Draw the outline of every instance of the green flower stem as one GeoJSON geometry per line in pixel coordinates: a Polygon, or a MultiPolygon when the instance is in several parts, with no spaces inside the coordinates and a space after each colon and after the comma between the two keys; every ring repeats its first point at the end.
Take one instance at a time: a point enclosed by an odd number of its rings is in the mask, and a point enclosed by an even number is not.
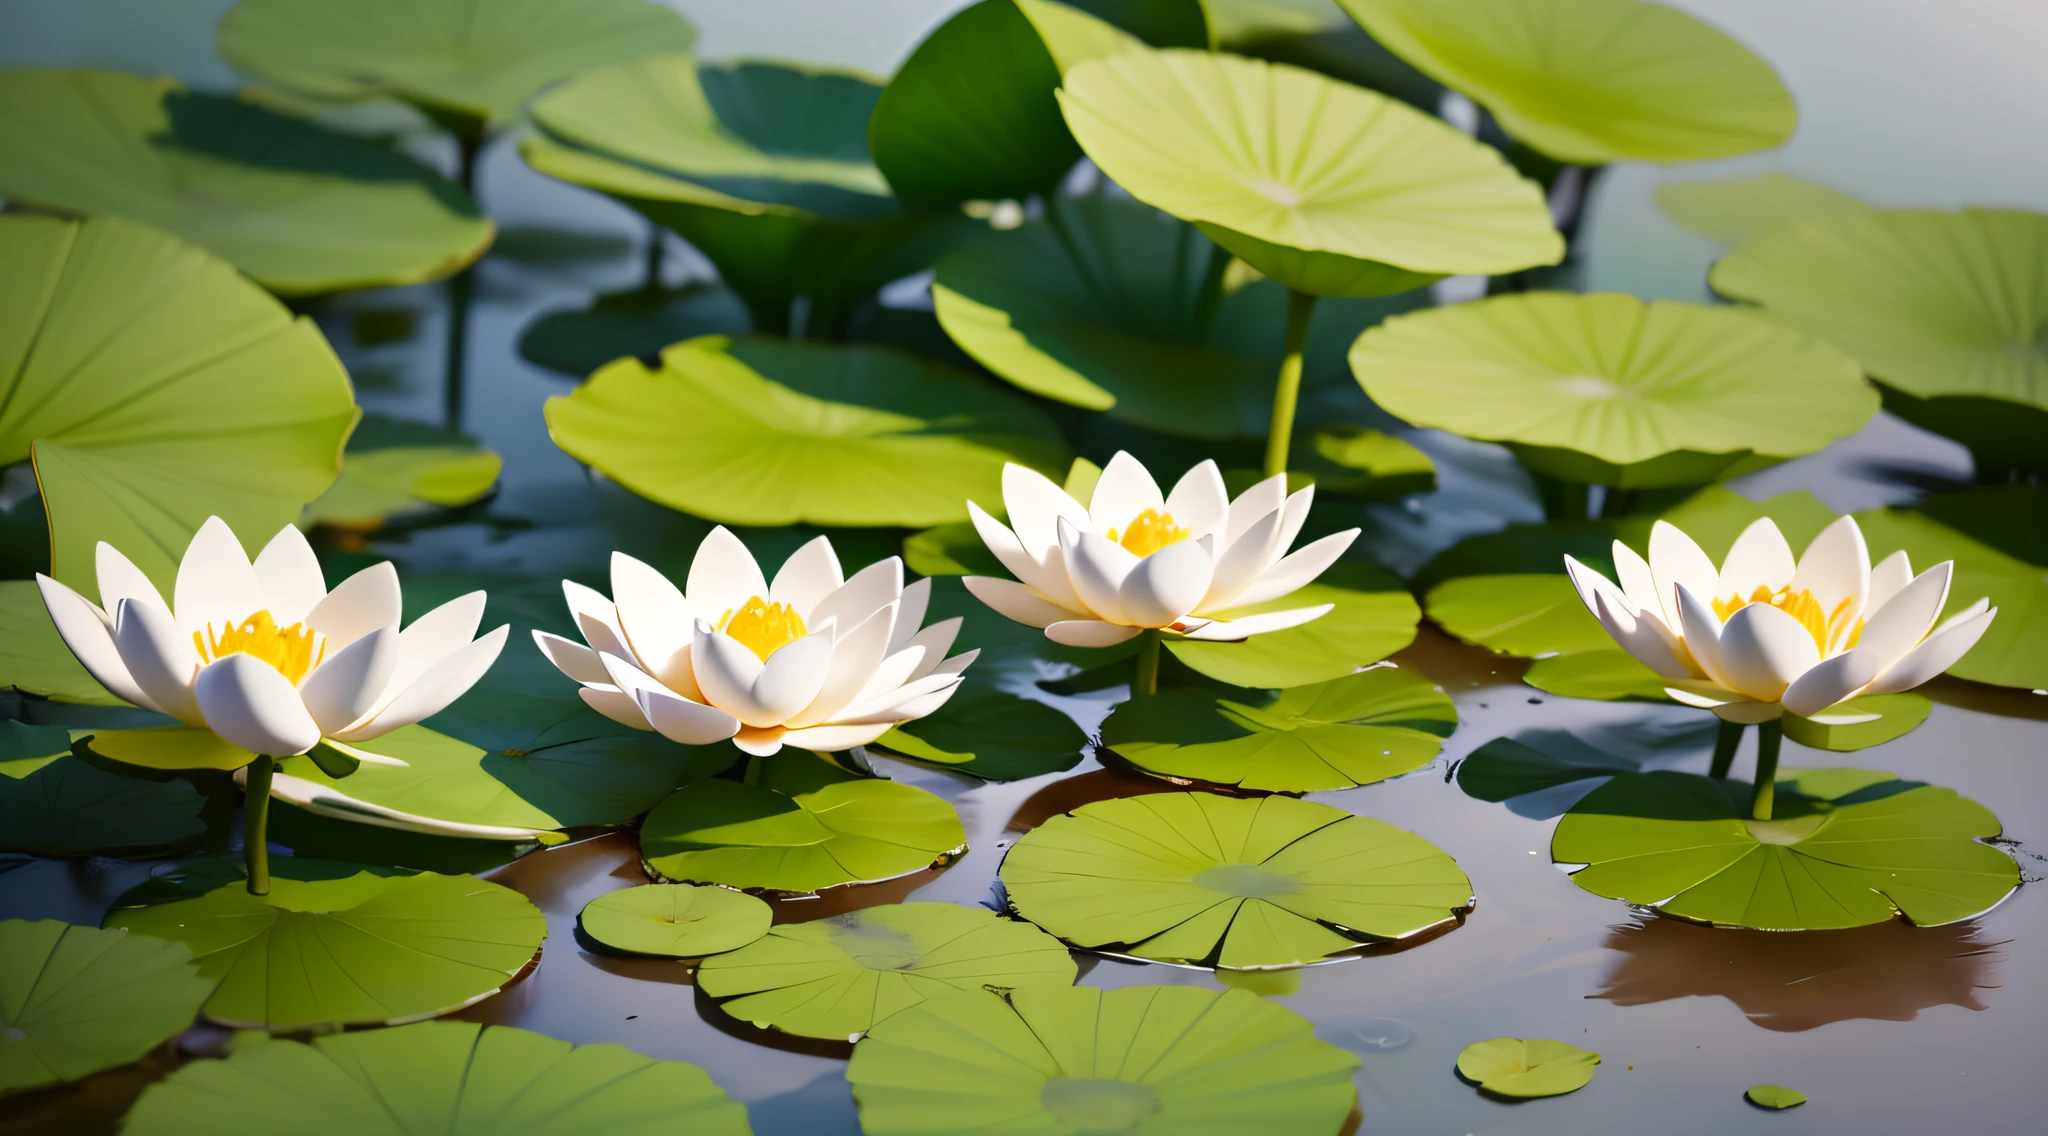
{"type": "Polygon", "coordinates": [[[1301,381],[1304,348],[1317,297],[1313,294],[1290,291],[1285,350],[1277,378],[1263,473],[1268,477],[1286,472],[1289,448],[1301,381]]]}
{"type": "Polygon", "coordinates": [[[276,762],[272,756],[259,756],[248,768],[244,807],[244,848],[247,871],[247,889],[251,895],[267,895],[270,885],[267,840],[267,826],[271,784],[276,762]]]}
{"type": "Polygon", "coordinates": [[[649,221],[648,230],[648,244],[645,256],[645,277],[643,286],[646,291],[657,292],[662,289],[662,273],[665,249],[665,229],[658,224],[649,221]]]}
{"type": "Polygon", "coordinates": [[[1131,690],[1133,698],[1157,693],[1160,661],[1161,637],[1158,629],[1148,629],[1141,632],[1138,640],[1139,648],[1136,660],[1136,669],[1131,690]]]}
{"type": "MultiPolygon", "coordinates": [[[[466,356],[469,320],[474,288],[474,265],[469,265],[448,279],[449,318],[444,363],[444,425],[451,431],[460,430],[464,411],[466,356]]],[[[477,163],[482,144],[481,140],[458,135],[458,183],[473,196],[477,163]]]]}
{"type": "Polygon", "coordinates": [[[1709,775],[1716,779],[1726,779],[1746,728],[1745,724],[1719,719],[1715,745],[1709,775]]]}
{"type": "Polygon", "coordinates": [[[1759,725],[1759,743],[1752,801],[1752,818],[1758,820],[1771,820],[1773,813],[1775,780],[1782,738],[1782,725],[1778,720],[1772,720],[1759,725]]]}

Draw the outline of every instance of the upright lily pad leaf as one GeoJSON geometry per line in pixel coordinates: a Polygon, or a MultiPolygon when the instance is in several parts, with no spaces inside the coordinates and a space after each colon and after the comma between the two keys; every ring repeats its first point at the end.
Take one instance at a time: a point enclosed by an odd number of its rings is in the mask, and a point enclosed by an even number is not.
{"type": "Polygon", "coordinates": [[[77,213],[122,215],[167,230],[220,256],[280,294],[303,294],[431,280],[456,272],[484,253],[495,231],[461,188],[389,148],[230,98],[188,93],[170,79],[148,80],[115,72],[20,69],[0,73],[0,146],[10,157],[0,172],[0,197],[77,213]]]}
{"type": "Polygon", "coordinates": [[[904,903],[864,909],[828,918],[776,927],[751,944],[707,960],[698,972],[697,985],[735,1018],[801,1036],[835,1040],[854,1040],[888,1017],[925,1001],[961,990],[1008,990],[1040,986],[1071,986],[1077,974],[1074,959],[1062,943],[1032,926],[1000,917],[987,909],[947,903],[904,903]]]}
{"type": "Polygon", "coordinates": [[[1261,704],[1251,705],[1197,691],[1172,690],[1122,703],[1103,725],[1102,744],[1144,771],[1164,777],[1247,789],[1296,793],[1350,788],[1410,772],[1431,762],[1457,721],[1452,701],[1426,679],[1396,668],[1377,668],[1327,682],[1292,688],[1261,704]]]}
{"type": "Polygon", "coordinates": [[[792,892],[811,892],[843,884],[888,879],[921,870],[963,851],[965,832],[951,805],[921,789],[884,780],[856,778],[809,754],[788,753],[756,761],[754,783],[712,778],[684,786],[650,812],[641,829],[642,854],[649,872],[663,879],[792,892]]]}
{"type": "Polygon", "coordinates": [[[269,895],[250,895],[239,862],[200,860],[153,879],[122,896],[104,923],[188,945],[203,977],[220,983],[202,1009],[207,1018],[223,1025],[281,1031],[368,1024],[387,1025],[438,1016],[483,1000],[520,974],[538,953],[547,928],[541,912],[517,892],[473,877],[401,872],[294,858],[273,859],[269,895]]]}
{"type": "Polygon", "coordinates": [[[1968,680],[2024,689],[2048,688],[2048,567],[2014,558],[1919,513],[1895,508],[1856,514],[1874,560],[1904,549],[1917,570],[1946,559],[1956,562],[1950,595],[1957,601],[1968,602],[1985,595],[2001,611],[1981,640],[1947,672],[1968,680]]]}
{"type": "Polygon", "coordinates": [[[1421,613],[1407,589],[1383,569],[1355,562],[1340,562],[1311,583],[1278,600],[1212,613],[1217,619],[1234,619],[1263,612],[1327,603],[1335,605],[1331,611],[1304,625],[1235,642],[1171,641],[1166,647],[1178,660],[1204,675],[1235,685],[1250,687],[1289,687],[1332,680],[1382,660],[1412,643],[1421,613]]]}
{"type": "MultiPolygon", "coordinates": [[[[341,446],[357,414],[346,374],[311,319],[297,318],[222,262],[155,230],[115,217],[76,223],[41,217],[0,217],[0,410],[0,467],[32,457],[52,528],[53,575],[74,587],[91,588],[97,541],[117,546],[162,589],[168,590],[185,545],[208,515],[219,515],[253,547],[291,521],[336,479],[341,446]]],[[[78,693],[78,685],[37,632],[24,662],[42,660],[40,681],[78,693]]],[[[27,589],[6,607],[33,626],[33,585],[8,585],[27,589]]]]}
{"type": "Polygon", "coordinates": [[[0,1095],[75,1080],[95,1072],[132,1062],[189,1026],[214,984],[200,974],[185,946],[142,935],[44,921],[0,920],[0,1095]]]}
{"type": "Polygon", "coordinates": [[[671,344],[706,335],[740,335],[752,330],[747,312],[733,292],[720,286],[698,283],[678,289],[640,288],[599,296],[585,309],[551,311],[524,328],[517,345],[521,356],[539,366],[581,379],[613,360],[629,356],[650,357],[671,344]]]}
{"type": "Polygon", "coordinates": [[[2048,330],[2048,292],[2036,284],[2048,267],[2048,214],[1974,209],[1953,213],[1903,211],[1844,216],[1774,231],[1745,244],[1715,265],[1709,283],[1723,295],[1761,305],[1771,318],[1834,343],[1854,356],[1887,390],[1887,408],[1925,427],[1955,437],[1977,453],[1980,467],[2048,467],[2048,330]]]}
{"type": "Polygon", "coordinates": [[[1644,302],[1619,294],[1536,293],[1504,296],[1397,318],[1362,335],[1350,355],[1354,374],[1375,402],[1405,421],[1512,446],[1525,466],[1570,481],[1638,488],[1704,483],[1752,453],[1781,459],[1810,453],[1860,428],[1876,413],[1880,400],[1853,359],[1833,347],[1740,312],[1669,301],[1644,302]]]}
{"type": "Polygon", "coordinates": [[[1486,106],[1509,134],[1560,161],[1594,166],[1624,160],[1670,163],[1725,157],[1778,146],[1797,124],[1793,100],[1769,65],[1724,33],[1679,9],[1642,0],[1480,0],[1451,7],[1422,0],[1337,0],[1377,40],[1424,72],[1486,106]]]}
{"type": "Polygon", "coordinates": [[[1071,769],[1081,758],[1088,737],[1066,714],[1047,704],[1007,694],[997,693],[975,698],[956,697],[934,714],[895,726],[876,743],[902,756],[994,781],[1010,781],[1071,769]]]}
{"type": "Polygon", "coordinates": [[[1380,91],[1432,113],[1441,105],[1444,87],[1381,45],[1348,17],[1333,0],[1205,0],[1222,49],[1233,53],[1301,66],[1356,85],[1380,91]]]}
{"type": "Polygon", "coordinates": [[[1535,1098],[1567,1094],[1588,1085],[1601,1059],[1599,1054],[1558,1041],[1542,1039],[1497,1038],[1468,1045],[1459,1054],[1456,1065],[1460,1075],[1490,1093],[1512,1098],[1535,1098]]]}
{"type": "Polygon", "coordinates": [[[1051,421],[1020,397],[943,366],[891,350],[712,337],[676,345],[662,352],[662,369],[650,370],[635,359],[611,363],[571,395],[549,399],[546,410],[551,435],[561,448],[657,503],[714,520],[735,524],[929,525],[965,519],[967,499],[998,500],[1002,466],[1011,461],[1045,470],[1065,469],[1068,456],[1051,421]]]}
{"type": "Polygon", "coordinates": [[[88,674],[57,633],[35,583],[31,580],[0,580],[0,686],[61,701],[102,705],[125,705],[88,674]]]}
{"type": "Polygon", "coordinates": [[[1753,1104],[1766,1109],[1782,1110],[1806,1103],[1808,1098],[1798,1090],[1776,1085],[1760,1084],[1745,1090],[1744,1097],[1753,1104]]]}
{"type": "Polygon", "coordinates": [[[236,1047],[228,1059],[193,1062],[145,1091],[123,1124],[132,1136],[167,1136],[199,1130],[229,1136],[264,1136],[275,1132],[356,1133],[366,1136],[487,1131],[512,1136],[575,1132],[641,1136],[685,1132],[695,1136],[749,1136],[745,1106],[729,1099],[697,1065],[651,1059],[610,1043],[578,1046],[521,1029],[450,1021],[316,1037],[305,1043],[281,1040],[236,1047]]]}
{"type": "Polygon", "coordinates": [[[1873,214],[1874,210],[1859,199],[1828,187],[1778,173],[1757,176],[1672,182],[1659,185],[1653,196],[1661,211],[1686,228],[1730,248],[1780,228],[1812,220],[1873,214]]]}
{"type": "Polygon", "coordinates": [[[0,851],[49,856],[151,856],[194,847],[207,832],[200,813],[206,800],[185,780],[154,781],[111,773],[72,756],[70,730],[0,721],[0,851]]]}
{"type": "Polygon", "coordinates": [[[1005,995],[969,990],[924,1003],[888,1018],[856,1046],[847,1073],[868,1136],[908,1136],[1000,1126],[1018,1132],[1152,1135],[1257,1132],[1265,1136],[1327,1136],[1341,1127],[1355,1100],[1356,1056],[1316,1039],[1310,1022],[1247,991],[1137,985],[1106,991],[1090,987],[1032,987],[1005,995]]]}
{"type": "Polygon", "coordinates": [[[1374,295],[1405,291],[1447,273],[1507,273],[1560,260],[1564,249],[1537,186],[1518,177],[1495,150],[1406,105],[1298,68],[1200,51],[1130,51],[1077,65],[1069,71],[1058,98],[1075,137],[1106,174],[1139,199],[1189,221],[1248,264],[1294,290],[1322,295],[1374,295]]]}
{"type": "Polygon", "coordinates": [[[1941,925],[1974,917],[1998,904],[2020,881],[2016,862],[1984,841],[1999,834],[2000,823],[1987,809],[1950,791],[1862,769],[1820,769],[1779,776],[1774,820],[1749,820],[1749,784],[1666,771],[1618,776],[1580,801],[1558,824],[1550,853],[1559,864],[1586,864],[1571,877],[1584,889],[1695,921],[1768,930],[1841,928],[1878,923],[1900,915],[1921,926],[1941,925]]]}
{"type": "Polygon", "coordinates": [[[1200,793],[1171,793],[1096,802],[1048,821],[1018,841],[1002,864],[1001,877],[1017,913],[1078,947],[1175,963],[1245,969],[1300,966],[1378,942],[1400,939],[1449,922],[1473,901],[1470,882],[1449,856],[1409,832],[1324,805],[1282,796],[1243,800],[1200,793]]]}
{"type": "Polygon", "coordinates": [[[674,884],[652,884],[622,889],[599,896],[584,907],[579,922],[584,932],[603,945],[625,952],[680,958],[699,958],[745,947],[769,931],[773,911],[759,898],[725,888],[674,884]]]}
{"type": "Polygon", "coordinates": [[[237,68],[304,95],[328,101],[399,97],[471,139],[511,119],[530,96],[552,83],[602,65],[655,53],[689,51],[695,39],[693,26],[671,9],[645,0],[365,0],[342,9],[316,0],[241,0],[220,23],[220,55],[237,68]]]}

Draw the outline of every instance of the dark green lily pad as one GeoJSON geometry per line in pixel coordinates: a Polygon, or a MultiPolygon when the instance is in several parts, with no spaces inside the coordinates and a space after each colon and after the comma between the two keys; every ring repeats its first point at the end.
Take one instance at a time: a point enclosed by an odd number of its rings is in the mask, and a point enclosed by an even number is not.
{"type": "Polygon", "coordinates": [[[728,888],[676,884],[649,884],[606,893],[586,904],[578,921],[583,931],[600,944],[623,952],[678,958],[700,958],[748,946],[769,931],[773,911],[760,899],[728,888]]]}
{"type": "Polygon", "coordinates": [[[188,1027],[214,984],[194,966],[186,946],[143,935],[42,921],[0,920],[0,1095],[79,1079],[92,1073],[132,1062],[188,1027]]]}
{"type": "Polygon", "coordinates": [[[1459,1053],[1456,1066],[1460,1075],[1490,1093],[1513,1098],[1537,1098],[1567,1094],[1588,1085],[1601,1059],[1599,1054],[1558,1041],[1542,1039],[1498,1038],[1470,1044],[1459,1053]]]}
{"type": "Polygon", "coordinates": [[[900,903],[774,928],[750,945],[707,960],[698,972],[697,985],[734,1018],[799,1036],[852,1041],[892,1015],[930,999],[961,990],[1013,990],[1024,987],[1073,985],[1077,967],[1066,946],[1033,926],[1004,918],[985,908],[945,903],[900,903]]]}
{"type": "Polygon", "coordinates": [[[999,693],[977,698],[955,697],[934,714],[894,727],[875,744],[906,757],[994,781],[1016,780],[1067,770],[1078,764],[1089,738],[1065,713],[1044,703],[1017,696],[999,693]]]}
{"type": "Polygon", "coordinates": [[[740,335],[752,330],[746,309],[730,290],[700,282],[677,289],[641,288],[598,296],[586,308],[549,311],[526,326],[518,341],[519,354],[530,362],[563,374],[582,379],[609,362],[629,356],[648,357],[672,344],[707,335],[740,335]]]}
{"type": "Polygon", "coordinates": [[[392,867],[450,875],[479,874],[501,868],[544,846],[539,838],[509,841],[459,837],[405,830],[308,812],[283,801],[272,799],[268,821],[268,841],[275,847],[289,849],[294,856],[380,868],[392,867]]]}
{"type": "Polygon", "coordinates": [[[1766,1109],[1779,1110],[1791,1108],[1806,1103],[1808,1098],[1798,1090],[1776,1085],[1760,1084],[1745,1090],[1744,1097],[1753,1104],[1766,1109]]]}
{"type": "Polygon", "coordinates": [[[1773,930],[1803,930],[1861,926],[1901,916],[1927,927],[1973,918],[1999,903],[2020,881],[2013,858],[1983,842],[1999,834],[2000,823],[1986,808],[1949,790],[1856,769],[1816,769],[1779,775],[1773,820],[1749,821],[1750,785],[1667,771],[1618,776],[1580,801],[1559,823],[1550,852],[1559,864],[1584,864],[1571,878],[1584,889],[1699,922],[1773,930]]]}
{"type": "Polygon", "coordinates": [[[127,777],[94,766],[71,755],[71,730],[8,721],[0,723],[0,851],[59,857],[99,855],[139,857],[165,854],[194,847],[207,833],[201,811],[206,801],[186,779],[160,781],[127,777]]]}
{"type": "Polygon", "coordinates": [[[1223,682],[1244,687],[1289,687],[1330,681],[1382,660],[1412,643],[1422,614],[1409,591],[1384,569],[1354,561],[1341,561],[1311,583],[1276,600],[1207,614],[1219,620],[1329,603],[1335,608],[1304,625],[1254,636],[1241,642],[1213,642],[1185,639],[1168,640],[1165,648],[1194,671],[1223,682]]]}
{"type": "Polygon", "coordinates": [[[1458,765],[1456,779],[1460,788],[1477,799],[1496,802],[1581,780],[1639,771],[1641,760],[1619,756],[1588,744],[1564,731],[1530,731],[1515,737],[1494,739],[1477,748],[1458,765]]]}

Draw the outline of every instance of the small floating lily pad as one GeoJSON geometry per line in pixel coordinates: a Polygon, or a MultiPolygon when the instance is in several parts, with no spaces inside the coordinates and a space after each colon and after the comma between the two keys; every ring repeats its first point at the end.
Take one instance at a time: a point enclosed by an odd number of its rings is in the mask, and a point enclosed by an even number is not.
{"type": "Polygon", "coordinates": [[[1000,1121],[1019,1132],[1153,1135],[1258,1132],[1262,1136],[1327,1136],[1338,1131],[1355,1102],[1358,1058],[1315,1038],[1310,1022],[1249,992],[1138,985],[1106,991],[1090,987],[1032,987],[1006,995],[965,990],[890,1016],[856,1045],[847,1073],[867,1136],[905,1136],[970,1131],[1000,1121]]]}
{"type": "Polygon", "coordinates": [[[1004,918],[985,908],[922,902],[874,907],[814,921],[777,926],[752,944],[705,961],[696,983],[735,1018],[801,1036],[851,1041],[894,1013],[958,990],[1002,990],[1048,985],[1070,986],[1078,970],[1066,946],[1033,926],[1004,918]]]}
{"type": "Polygon", "coordinates": [[[1169,962],[1240,969],[1297,966],[1447,924],[1473,901],[1470,882],[1451,857],[1410,832],[1318,803],[1280,796],[1246,799],[1199,793],[1168,793],[1096,802],[1046,822],[1017,842],[1000,869],[1016,912],[1078,947],[1169,962]]]}
{"type": "Polygon", "coordinates": [[[1308,623],[1235,642],[1211,642],[1188,639],[1169,640],[1165,647],[1174,657],[1196,671],[1223,682],[1246,687],[1292,687],[1335,679],[1382,660],[1412,643],[1422,613],[1408,589],[1383,568],[1345,560],[1333,566],[1314,581],[1276,600],[1206,614],[1218,619],[1233,619],[1263,613],[1332,603],[1333,609],[1308,623]]]}
{"type": "Polygon", "coordinates": [[[520,974],[535,957],[546,934],[546,919],[525,897],[505,887],[467,876],[404,873],[295,858],[273,858],[269,895],[250,895],[240,863],[202,859],[150,880],[120,897],[104,923],[188,945],[203,977],[220,983],[202,1009],[207,1018],[223,1025],[280,1031],[407,1022],[448,1013],[487,998],[520,974]]]}
{"type": "Polygon", "coordinates": [[[138,857],[163,854],[196,846],[207,831],[200,814],[206,801],[187,779],[156,781],[109,772],[71,755],[70,730],[0,721],[0,851],[59,857],[95,855],[138,857]]]}
{"type": "Polygon", "coordinates": [[[1458,1054],[1457,1065],[1458,1073],[1491,1094],[1519,1098],[1536,1098],[1567,1094],[1588,1085],[1601,1059],[1599,1054],[1555,1040],[1539,1039],[1497,1038],[1468,1045],[1458,1054]]]}
{"type": "Polygon", "coordinates": [[[171,1136],[198,1131],[228,1136],[265,1136],[276,1132],[432,1133],[486,1130],[499,1133],[598,1132],[629,1136],[687,1132],[694,1136],[749,1136],[747,1113],[694,1064],[652,1059],[610,1043],[578,1046],[521,1029],[450,1021],[317,1037],[306,1043],[282,1040],[236,1046],[227,1060],[195,1061],[145,1090],[123,1124],[130,1136],[171,1136]]]}
{"type": "Polygon", "coordinates": [[[624,952],[680,958],[699,958],[737,949],[757,940],[769,930],[773,911],[759,898],[726,888],[677,884],[649,884],[606,893],[587,904],[579,917],[582,930],[599,943],[624,952]]]}
{"type": "Polygon", "coordinates": [[[880,881],[924,869],[965,849],[966,837],[958,816],[946,801],[913,786],[847,774],[810,753],[788,752],[753,762],[751,783],[713,777],[683,786],[651,810],[641,829],[642,856],[649,871],[661,879],[793,892],[810,892],[847,883],[880,881]]]}
{"type": "Polygon", "coordinates": [[[1775,1110],[1787,1109],[1806,1103],[1808,1098],[1798,1090],[1782,1086],[1766,1084],[1752,1086],[1743,1093],[1747,1100],[1760,1107],[1775,1110]]]}
{"type": "Polygon", "coordinates": [[[92,1073],[132,1062],[189,1026],[214,984],[199,973],[186,946],[143,935],[44,921],[0,920],[0,1095],[79,1079],[92,1073]]]}
{"type": "Polygon", "coordinates": [[[1285,690],[1258,704],[1191,690],[1170,690],[1120,704],[1102,727],[1102,744],[1143,771],[1159,776],[1246,789],[1295,793],[1349,788],[1412,772],[1433,760],[1458,720],[1452,701],[1427,679],[1408,671],[1386,666],[1329,681],[1285,690]]]}
{"type": "Polygon", "coordinates": [[[1995,906],[2020,883],[2014,859],[1984,841],[1999,835],[2000,823],[1985,807],[1952,791],[1860,769],[1814,769],[1779,776],[1773,820],[1750,820],[1750,784],[1668,771],[1618,776],[1583,799],[1559,822],[1550,853],[1558,864],[1585,864],[1571,878],[1584,889],[1695,921],[1768,930],[1802,930],[1861,926],[1903,916],[1917,925],[1936,926],[1971,918],[1995,906]]]}

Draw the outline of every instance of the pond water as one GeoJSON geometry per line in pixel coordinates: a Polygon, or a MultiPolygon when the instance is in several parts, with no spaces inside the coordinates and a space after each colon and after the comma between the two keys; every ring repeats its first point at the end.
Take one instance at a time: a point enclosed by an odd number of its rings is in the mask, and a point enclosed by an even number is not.
{"type": "MultiPolygon", "coordinates": [[[[1473,882],[1478,904],[1460,926],[1419,943],[1260,981],[1259,991],[1314,1021],[1321,1038],[1360,1054],[1359,1130],[1372,1133],[1909,1132],[1952,1126],[2027,1131],[2048,1103],[2038,1064],[2048,1010],[2048,893],[2028,885],[1980,920],[1929,930],[1893,923],[1849,931],[1786,934],[1708,929],[1639,913],[1576,888],[1547,854],[1553,821],[1591,781],[1493,805],[1448,783],[1456,762],[1490,739],[1540,727],[1623,740],[1657,739],[1659,765],[1704,771],[1711,736],[1694,710],[1556,699],[1518,683],[1520,668],[1427,630],[1398,658],[1454,695],[1461,723],[1438,761],[1400,780],[1313,798],[1411,830],[1455,856],[1473,882]],[[1481,1097],[1452,1073],[1459,1048],[1500,1035],[1557,1038],[1604,1055],[1590,1087],[1562,1098],[1510,1105],[1481,1097]],[[1747,1105],[1742,1090],[1763,1081],[1798,1088],[1812,1103],[1780,1114],[1747,1105]]],[[[1722,0],[1688,5],[1728,25],[1785,68],[1811,124],[1787,152],[1728,166],[1788,168],[1891,203],[2048,205],[2048,152],[1999,154],[1997,139],[2041,103],[2043,74],[2012,53],[2044,32],[2037,10],[1987,1],[1949,6],[1936,36],[1914,14],[1837,2],[1784,5],[1722,0]],[[1856,35],[1820,43],[1809,30],[1833,15],[1856,35]]],[[[569,382],[521,360],[514,345],[533,318],[642,280],[646,229],[619,206],[529,172],[507,146],[486,153],[478,193],[507,236],[479,270],[463,428],[507,458],[503,486],[484,517],[371,547],[408,572],[556,573],[597,563],[615,533],[596,518],[618,501],[548,440],[539,405],[569,382]]],[[[546,911],[551,935],[531,974],[460,1016],[697,1063],[748,1109],[761,1136],[856,1134],[842,1045],[792,1041],[726,1017],[695,991],[684,964],[611,958],[579,945],[575,915],[595,895],[645,882],[631,835],[612,834],[538,853],[492,874],[546,911]]],[[[1785,768],[1853,764],[1951,788],[1996,809],[2028,878],[2047,873],[2048,698],[1943,679],[1926,689],[1940,703],[1919,730],[1874,750],[1834,756],[1786,744],[1785,768]]],[[[881,770],[951,800],[966,826],[971,849],[947,869],[775,904],[778,921],[804,920],[905,899],[985,903],[1006,847],[1040,821],[1089,801],[1171,788],[1088,759],[1069,773],[997,785],[883,760],[881,770]]],[[[230,78],[210,56],[210,22],[226,3],[114,4],[102,0],[29,13],[12,4],[0,42],[8,61],[110,64],[222,84],[230,78]]],[[[953,4],[940,0],[839,4],[681,4],[701,26],[706,55],[773,52],[884,71],[953,4]]],[[[438,422],[444,289],[426,286],[352,295],[314,309],[374,414],[438,422]],[[361,312],[415,312],[411,336],[376,347],[358,345],[361,312]]],[[[1711,250],[1656,218],[1647,196],[1662,171],[1624,167],[1603,181],[1588,222],[1585,284],[1697,299],[1711,250]]],[[[1801,487],[1844,511],[1911,498],[1916,478],[1967,475],[1961,449],[1882,417],[1859,437],[1737,484],[1753,498],[1801,487]]],[[[1504,515],[1486,455],[1448,441],[1431,447],[1456,461],[1421,517],[1392,506],[1371,518],[1394,566],[1504,515]]],[[[0,860],[0,916],[96,922],[113,898],[163,864],[0,860]]],[[[10,1133],[110,1131],[134,1094],[176,1062],[162,1055],[74,1087],[0,1102],[0,1126],[10,1133]]],[[[1217,984],[1210,972],[1083,956],[1084,984],[1217,984]]],[[[703,269],[671,238],[664,271],[672,283],[703,269]]],[[[1109,705],[1098,698],[1061,703],[1090,727],[1109,705]]]]}

